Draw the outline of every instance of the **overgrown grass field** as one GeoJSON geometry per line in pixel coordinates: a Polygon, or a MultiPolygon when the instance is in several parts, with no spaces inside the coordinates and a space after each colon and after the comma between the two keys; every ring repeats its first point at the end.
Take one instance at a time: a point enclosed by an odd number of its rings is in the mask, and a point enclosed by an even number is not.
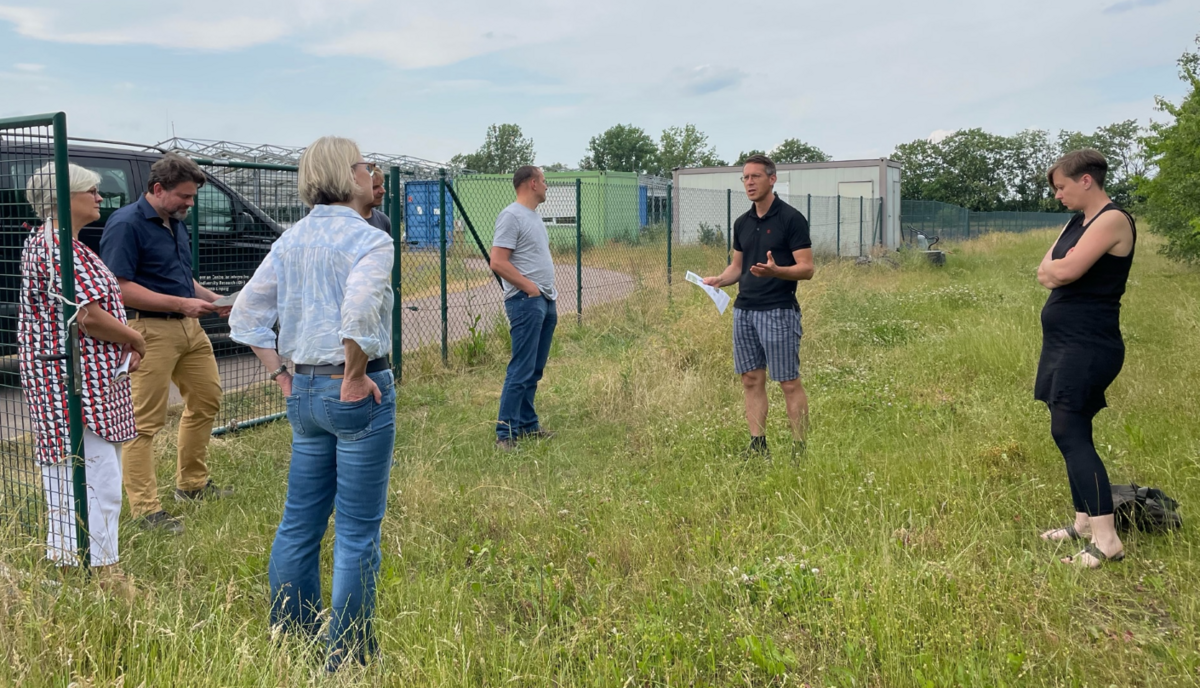
{"type": "MultiPolygon", "coordinates": [[[[1200,564],[1193,518],[1200,500],[1200,274],[1156,256],[1149,238],[1140,245],[1123,313],[1127,360],[1096,423],[1096,440],[1114,481],[1160,486],[1182,502],[1186,528],[1172,535],[1127,535],[1127,560],[1098,571],[1076,570],[1057,561],[1075,549],[1039,541],[1040,530],[1070,521],[1071,509],[1064,467],[1049,435],[1049,413],[1030,396],[1041,338],[1038,313],[1047,293],[1034,281],[1035,269],[1054,233],[990,236],[954,247],[941,270],[913,258],[891,265],[820,264],[814,281],[800,285],[804,330],[802,371],[811,399],[813,424],[807,456],[792,460],[779,388],[771,390],[771,462],[739,456],[747,440],[738,379],[731,368],[731,315],[719,316],[703,292],[677,278],[670,305],[657,285],[576,325],[565,313],[538,401],[542,419],[559,437],[506,454],[494,451],[492,431],[506,358],[503,336],[443,369],[433,356],[414,361],[399,393],[398,432],[377,604],[383,659],[371,667],[325,678],[320,653],[267,627],[267,556],[285,494],[289,431],[283,422],[213,440],[212,465],[217,480],[239,491],[228,501],[182,509],[189,531],[180,538],[123,529],[123,563],[144,593],[134,604],[104,597],[94,587],[36,564],[39,550],[4,551],[0,596],[0,684],[28,686],[570,686],[749,685],[874,686],[1179,686],[1200,683],[1200,564]]],[[[722,252],[676,254],[676,275],[724,264],[722,252]]],[[[171,467],[164,458],[161,486],[170,487],[171,467]]]]}

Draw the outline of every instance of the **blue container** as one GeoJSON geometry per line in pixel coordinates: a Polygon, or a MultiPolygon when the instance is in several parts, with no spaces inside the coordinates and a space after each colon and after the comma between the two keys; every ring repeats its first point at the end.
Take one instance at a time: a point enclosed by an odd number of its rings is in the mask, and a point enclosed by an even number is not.
{"type": "MultiPolygon", "coordinates": [[[[438,250],[440,245],[441,227],[440,222],[439,181],[410,181],[405,184],[405,240],[410,249],[419,250],[438,250]]],[[[446,212],[446,243],[449,248],[452,242],[454,223],[454,206],[449,191],[446,191],[444,201],[446,212]]],[[[453,183],[448,180],[446,185],[453,183]]]]}
{"type": "Polygon", "coordinates": [[[645,227],[649,225],[648,202],[648,187],[644,185],[639,185],[639,210],[640,226],[645,227]]]}

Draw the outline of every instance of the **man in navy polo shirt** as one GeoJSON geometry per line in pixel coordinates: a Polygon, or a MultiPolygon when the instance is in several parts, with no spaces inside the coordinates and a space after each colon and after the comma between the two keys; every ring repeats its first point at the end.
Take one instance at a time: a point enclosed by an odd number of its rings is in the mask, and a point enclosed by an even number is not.
{"type": "Polygon", "coordinates": [[[814,269],[808,220],[800,212],[777,197],[773,190],[777,178],[775,164],[763,154],[749,157],[743,168],[742,182],[752,207],[734,222],[733,251],[730,264],[720,276],[705,278],[704,283],[717,288],[739,283],[739,293],[734,305],[734,358],[736,371],[742,378],[750,440],[749,452],[768,456],[765,431],[768,408],[766,374],[781,385],[793,436],[793,448],[796,453],[804,453],[808,419],[807,397],[799,376],[799,347],[802,334],[800,309],[796,297],[797,281],[812,279],[814,269]]]}
{"type": "Polygon", "coordinates": [[[169,153],[151,167],[147,193],[139,200],[114,212],[107,222],[100,243],[100,257],[118,279],[130,326],[142,334],[148,344],[140,367],[131,376],[137,437],[125,446],[123,454],[123,480],[132,515],[143,527],[181,533],[183,525],[163,509],[158,494],[152,439],[166,424],[170,383],[175,382],[186,404],[179,425],[175,498],[179,501],[219,498],[231,493],[212,484],[206,462],[206,452],[223,391],[211,343],[197,318],[215,312],[226,318],[230,309],[212,305],[220,296],[201,286],[192,276],[190,236],[184,220],[206,178],[195,162],[169,153]]]}

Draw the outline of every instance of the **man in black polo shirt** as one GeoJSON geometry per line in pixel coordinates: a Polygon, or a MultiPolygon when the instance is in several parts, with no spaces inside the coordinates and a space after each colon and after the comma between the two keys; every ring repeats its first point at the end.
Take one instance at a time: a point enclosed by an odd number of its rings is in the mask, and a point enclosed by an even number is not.
{"type": "Polygon", "coordinates": [[[750,453],[768,454],[765,433],[768,405],[766,382],[767,373],[781,385],[793,434],[794,450],[803,454],[808,422],[807,397],[799,376],[799,346],[802,333],[800,311],[796,296],[796,281],[812,279],[814,270],[808,220],[802,214],[775,195],[776,167],[764,154],[747,158],[741,179],[752,207],[734,222],[732,262],[721,275],[704,279],[706,284],[717,288],[739,283],[739,293],[734,305],[734,358],[736,371],[742,378],[750,437],[750,453]]]}
{"type": "Polygon", "coordinates": [[[141,366],[131,376],[137,437],[126,445],[123,454],[123,480],[132,515],[144,527],[182,533],[182,524],[163,510],[158,494],[153,452],[153,438],[166,424],[170,383],[175,382],[186,404],[179,425],[175,498],[180,501],[222,497],[230,493],[211,484],[205,455],[222,392],[212,345],[197,318],[215,312],[226,318],[230,309],[212,305],[220,296],[201,286],[192,276],[190,237],[184,221],[206,176],[194,162],[176,155],[166,155],[151,167],[147,193],[136,202],[113,213],[106,224],[100,243],[100,257],[118,279],[130,326],[143,335],[147,343],[141,366]]]}

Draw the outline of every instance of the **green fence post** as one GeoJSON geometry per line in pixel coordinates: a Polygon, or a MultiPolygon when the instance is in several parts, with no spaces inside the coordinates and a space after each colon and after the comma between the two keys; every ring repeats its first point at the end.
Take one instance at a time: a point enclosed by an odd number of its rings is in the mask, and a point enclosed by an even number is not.
{"type": "Polygon", "coordinates": [[[727,265],[731,264],[732,238],[731,202],[732,193],[732,189],[727,189],[727,265]]]}
{"type": "Polygon", "coordinates": [[[840,244],[841,216],[841,203],[840,201],[841,197],[839,193],[837,197],[836,224],[836,254],[839,259],[841,257],[840,244]]]}
{"type": "Polygon", "coordinates": [[[863,221],[864,201],[864,197],[860,196],[859,221],[860,236],[859,237],[858,253],[860,257],[863,255],[862,246],[864,225],[863,221]]]}
{"type": "Polygon", "coordinates": [[[667,230],[666,234],[667,242],[667,272],[668,298],[670,299],[670,291],[672,280],[672,244],[673,222],[673,183],[669,182],[668,187],[666,214],[667,216],[667,230]]]}
{"type": "Polygon", "coordinates": [[[439,217],[440,239],[439,245],[440,255],[440,284],[441,306],[441,356],[444,364],[448,363],[448,303],[447,280],[447,244],[445,199],[446,179],[445,168],[439,170],[439,217]]]}
{"type": "Polygon", "coordinates": [[[81,569],[90,572],[90,533],[86,481],[86,469],[83,454],[83,429],[79,359],[78,323],[74,320],[76,316],[72,220],[71,215],[71,194],[63,192],[70,189],[69,160],[67,145],[66,115],[60,112],[52,116],[57,210],[57,220],[59,235],[59,256],[63,303],[63,323],[66,329],[65,346],[65,363],[68,385],[67,395],[68,407],[69,448],[72,470],[73,498],[76,517],[77,548],[81,569]]]}
{"type": "Polygon", "coordinates": [[[402,297],[402,276],[401,265],[403,245],[401,215],[400,170],[398,166],[392,166],[390,170],[388,182],[389,198],[388,210],[389,210],[394,248],[394,260],[392,274],[392,285],[394,301],[392,316],[392,336],[393,372],[397,382],[402,381],[402,314],[403,310],[402,297]]]}
{"type": "Polygon", "coordinates": [[[198,282],[200,275],[200,252],[199,248],[200,240],[200,227],[199,218],[201,207],[201,195],[198,191],[194,199],[194,204],[191,210],[191,265],[193,278],[198,282]]]}
{"type": "Polygon", "coordinates": [[[965,236],[966,240],[970,240],[970,213],[969,209],[964,211],[965,221],[965,236]]]}
{"type": "Polygon", "coordinates": [[[581,210],[581,179],[577,177],[575,186],[576,194],[576,283],[577,311],[577,324],[581,326],[582,320],[582,253],[581,210]]]}

